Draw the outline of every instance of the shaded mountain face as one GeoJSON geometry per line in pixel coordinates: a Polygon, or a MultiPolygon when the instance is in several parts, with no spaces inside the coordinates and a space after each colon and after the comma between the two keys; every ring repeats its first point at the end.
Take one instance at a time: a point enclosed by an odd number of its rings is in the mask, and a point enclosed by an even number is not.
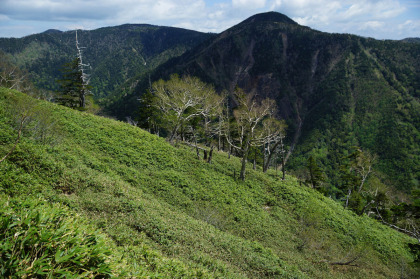
{"type": "MultiPolygon", "coordinates": [[[[297,170],[305,167],[307,156],[313,155],[322,163],[332,185],[339,184],[337,172],[342,161],[354,146],[359,146],[379,155],[376,169],[392,177],[390,184],[408,190],[419,186],[420,140],[420,45],[394,41],[381,41],[345,34],[330,34],[317,31],[299,25],[285,16],[277,13],[267,13],[254,16],[220,34],[179,57],[166,62],[152,74],[152,80],[167,77],[173,73],[194,75],[222,90],[233,91],[236,85],[249,93],[256,93],[262,98],[268,97],[276,100],[279,109],[278,116],[287,120],[289,125],[288,136],[293,155],[289,158],[289,166],[297,170]]],[[[120,101],[113,112],[126,114],[137,106],[133,96],[120,101]],[[125,110],[117,109],[123,105],[125,110]]],[[[147,82],[138,83],[135,94],[136,98],[146,90],[147,82]]]]}
{"type": "MultiPolygon", "coordinates": [[[[102,28],[90,31],[78,31],[79,46],[83,47],[84,62],[90,65],[91,84],[95,98],[103,98],[115,94],[120,94],[124,91],[124,87],[134,86],[135,82],[132,78],[153,68],[173,57],[178,56],[207,38],[214,35],[177,28],[127,24],[122,26],[102,28]]],[[[56,30],[48,30],[43,33],[29,36],[20,39],[10,38],[0,38],[0,50],[9,55],[15,64],[31,73],[31,77],[38,88],[50,90],[59,90],[56,80],[61,78],[60,67],[76,57],[75,31],[63,32],[56,30]]]]}

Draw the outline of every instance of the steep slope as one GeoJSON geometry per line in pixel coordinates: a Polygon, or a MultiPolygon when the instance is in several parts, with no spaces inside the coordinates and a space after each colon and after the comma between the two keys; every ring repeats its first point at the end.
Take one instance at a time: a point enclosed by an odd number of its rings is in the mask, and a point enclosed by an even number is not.
{"type": "MultiPolygon", "coordinates": [[[[114,94],[124,94],[124,87],[135,86],[135,80],[128,80],[139,74],[154,68],[170,58],[178,56],[212,35],[183,29],[140,24],[127,24],[122,26],[102,28],[90,31],[78,30],[78,40],[84,54],[84,62],[90,65],[91,84],[95,98],[102,98],[114,94]]],[[[46,32],[25,37],[20,39],[12,38],[0,38],[0,49],[11,56],[14,63],[30,73],[32,79],[40,89],[58,90],[56,80],[61,78],[60,69],[64,63],[70,62],[76,56],[75,31],[62,32],[57,30],[47,30],[46,32]]]]}
{"type": "Polygon", "coordinates": [[[365,216],[358,217],[335,202],[304,186],[290,175],[282,182],[274,170],[265,175],[260,169],[255,171],[250,169],[245,182],[236,180],[233,174],[241,167],[238,158],[228,159],[224,152],[216,152],[212,165],[197,159],[192,149],[183,146],[173,147],[161,138],[124,123],[75,111],[49,103],[32,99],[18,92],[0,88],[0,154],[7,154],[16,140],[19,115],[31,115],[23,130],[23,136],[15,151],[0,165],[0,199],[28,200],[36,196],[65,205],[72,211],[80,214],[105,233],[118,247],[112,248],[125,258],[129,278],[236,278],[399,278],[402,269],[406,276],[415,276],[409,264],[414,260],[406,245],[415,241],[365,216]]]}
{"type": "MultiPolygon", "coordinates": [[[[396,41],[379,41],[346,34],[330,34],[317,31],[297,24],[282,14],[272,12],[256,15],[233,27],[177,58],[170,60],[156,70],[151,79],[165,78],[172,73],[195,75],[222,90],[232,91],[237,85],[250,93],[256,93],[262,98],[269,97],[278,101],[279,117],[288,120],[290,150],[295,150],[289,161],[289,167],[298,170],[304,168],[309,155],[314,155],[323,164],[324,172],[328,174],[331,185],[337,186],[340,182],[336,174],[342,160],[353,146],[359,146],[379,155],[378,172],[392,174],[387,177],[393,186],[409,191],[418,187],[420,179],[419,174],[420,157],[419,153],[420,105],[419,101],[420,83],[420,45],[396,41]]],[[[136,109],[136,100],[146,89],[149,83],[145,80],[137,85],[136,94],[120,101],[112,108],[115,115],[125,116],[136,109]]],[[[333,196],[339,189],[330,189],[333,196]]]]}

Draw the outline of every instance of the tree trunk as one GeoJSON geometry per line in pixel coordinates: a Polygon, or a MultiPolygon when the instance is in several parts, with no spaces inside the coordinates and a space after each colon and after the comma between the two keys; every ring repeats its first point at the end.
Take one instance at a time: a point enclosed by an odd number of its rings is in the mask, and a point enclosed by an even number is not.
{"type": "Polygon", "coordinates": [[[213,152],[214,147],[212,145],[209,153],[208,162],[210,164],[211,164],[213,152]]]}
{"type": "Polygon", "coordinates": [[[81,108],[85,108],[86,105],[85,101],[85,97],[86,93],[84,92],[84,88],[80,94],[79,100],[80,99],[79,105],[81,108]]]}
{"type": "Polygon", "coordinates": [[[285,159],[284,152],[282,152],[282,180],[285,180],[285,159]]]}
{"type": "Polygon", "coordinates": [[[345,208],[349,207],[348,206],[349,199],[352,191],[350,187],[348,193],[346,200],[345,208]]]}
{"type": "Polygon", "coordinates": [[[247,140],[245,143],[245,147],[243,151],[243,155],[241,168],[240,175],[240,180],[244,181],[245,179],[245,173],[247,160],[249,152],[249,143],[247,140]]]}
{"type": "Polygon", "coordinates": [[[175,136],[176,130],[177,132],[177,127],[175,127],[172,131],[171,135],[169,139],[169,142],[173,143],[172,142],[175,136]]]}
{"type": "Polygon", "coordinates": [[[225,151],[225,140],[223,137],[222,144],[222,151],[225,151]]]}
{"type": "Polygon", "coordinates": [[[285,150],[283,148],[283,143],[281,148],[282,158],[282,174],[283,172],[282,180],[285,180],[285,150]]]}
{"type": "Polygon", "coordinates": [[[257,156],[257,152],[255,148],[254,153],[253,168],[253,170],[256,170],[256,164],[257,156]]]}
{"type": "Polygon", "coordinates": [[[169,142],[171,142],[171,144],[178,130],[181,125],[179,122],[174,126],[174,127],[171,133],[171,135],[169,139],[169,142]]]}
{"type": "Polygon", "coordinates": [[[193,133],[193,134],[195,145],[197,158],[199,161],[200,157],[200,152],[198,146],[197,139],[195,133],[193,133]]]}
{"type": "MultiPolygon", "coordinates": [[[[264,173],[268,170],[270,161],[271,161],[272,156],[275,152],[270,152],[268,155],[268,156],[265,162],[264,161],[263,171],[264,173]]],[[[277,141],[279,142],[276,142],[272,149],[274,151],[275,151],[278,146],[281,142],[282,141],[277,141]]]]}

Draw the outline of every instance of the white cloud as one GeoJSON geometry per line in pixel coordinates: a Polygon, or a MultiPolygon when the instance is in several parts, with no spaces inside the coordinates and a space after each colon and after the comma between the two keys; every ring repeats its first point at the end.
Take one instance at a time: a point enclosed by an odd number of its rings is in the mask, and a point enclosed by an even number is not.
{"type": "Polygon", "coordinates": [[[7,21],[11,19],[6,15],[4,15],[0,14],[0,22],[3,21],[7,21]]]}
{"type": "Polygon", "coordinates": [[[395,30],[395,23],[399,17],[407,12],[406,3],[401,0],[331,0],[319,0],[315,1],[311,0],[271,0],[271,5],[275,10],[286,14],[300,24],[312,27],[312,28],[328,32],[343,33],[351,33],[366,36],[371,36],[381,38],[388,37],[389,39],[398,35],[389,30],[395,30]]]}
{"type": "Polygon", "coordinates": [[[232,0],[232,6],[235,8],[240,8],[255,9],[264,8],[266,4],[266,0],[232,0]]]}
{"type": "Polygon", "coordinates": [[[399,33],[404,34],[405,37],[419,37],[420,35],[420,19],[418,20],[408,20],[401,24],[400,24],[397,26],[398,30],[399,33]]]}
{"type": "Polygon", "coordinates": [[[374,19],[384,19],[396,17],[400,14],[406,10],[398,1],[390,0],[383,0],[381,1],[353,1],[356,3],[352,3],[347,10],[343,11],[340,15],[343,19],[347,19],[349,20],[353,18],[358,18],[360,17],[374,19]]]}
{"type": "Polygon", "coordinates": [[[203,11],[205,7],[205,0],[121,0],[117,1],[109,0],[90,0],[86,1],[82,0],[2,0],[2,6],[0,9],[0,14],[6,14],[15,19],[38,20],[48,21],[76,19],[103,20],[134,19],[134,18],[143,17],[150,19],[167,19],[183,17],[198,16],[197,12],[203,11]]]}
{"type": "Polygon", "coordinates": [[[385,26],[385,23],[380,21],[368,21],[361,24],[359,30],[363,30],[370,29],[376,30],[385,26]]]}

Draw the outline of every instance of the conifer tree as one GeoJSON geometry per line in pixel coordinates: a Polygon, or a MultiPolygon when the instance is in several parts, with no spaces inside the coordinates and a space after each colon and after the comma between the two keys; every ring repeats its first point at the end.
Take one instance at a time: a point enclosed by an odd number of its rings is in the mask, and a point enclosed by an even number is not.
{"type": "Polygon", "coordinates": [[[307,181],[311,186],[312,188],[317,189],[319,190],[323,181],[325,180],[322,172],[313,156],[310,156],[308,160],[308,165],[307,165],[309,173],[309,177],[307,181]]]}
{"type": "Polygon", "coordinates": [[[63,74],[63,78],[57,82],[61,85],[61,90],[57,101],[59,104],[73,108],[83,107],[82,100],[82,96],[84,93],[84,87],[83,83],[82,74],[79,68],[79,59],[75,58],[74,60],[68,63],[64,64],[62,70],[63,74]]]}
{"type": "Polygon", "coordinates": [[[82,51],[82,47],[80,47],[78,42],[77,31],[76,32],[76,43],[77,55],[75,59],[68,63],[64,64],[62,70],[63,74],[63,78],[57,82],[61,85],[61,91],[57,99],[57,103],[73,108],[85,109],[86,105],[86,97],[90,92],[91,87],[89,84],[89,80],[88,76],[85,71],[85,69],[88,65],[83,63],[82,51]]]}

